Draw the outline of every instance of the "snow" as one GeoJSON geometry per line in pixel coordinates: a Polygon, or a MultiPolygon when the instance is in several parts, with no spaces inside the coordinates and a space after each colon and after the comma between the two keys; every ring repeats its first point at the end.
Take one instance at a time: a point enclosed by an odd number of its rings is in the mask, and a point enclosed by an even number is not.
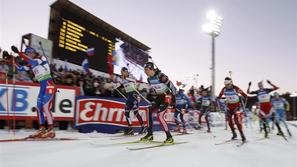
{"type": "MultiPolygon", "coordinates": [[[[137,143],[139,144],[113,144],[116,143],[138,140],[140,136],[120,138],[115,135],[98,133],[81,134],[73,130],[65,131],[57,131],[57,137],[62,137],[77,138],[81,140],[63,141],[37,141],[15,142],[0,142],[0,167],[33,167],[37,166],[48,167],[97,167],[101,166],[116,167],[140,167],[166,166],[175,167],[236,167],[297,167],[297,142],[296,138],[297,134],[297,127],[290,125],[289,127],[294,136],[285,141],[282,137],[275,135],[276,131],[270,134],[270,139],[258,140],[264,137],[256,127],[257,123],[255,123],[253,128],[245,128],[245,131],[248,143],[240,147],[235,146],[241,142],[237,141],[219,145],[214,144],[227,140],[231,137],[230,131],[224,130],[224,127],[213,127],[213,133],[205,133],[205,129],[199,130],[192,130],[193,134],[187,135],[174,136],[175,141],[187,141],[189,143],[144,150],[134,151],[128,150],[127,147],[136,147],[149,144],[137,143]]],[[[15,132],[15,138],[19,138],[24,137],[32,133],[32,130],[20,130],[15,132]]],[[[0,139],[13,138],[13,133],[6,130],[0,130],[0,139]]],[[[154,132],[154,139],[162,141],[166,138],[164,132],[154,132]]]]}

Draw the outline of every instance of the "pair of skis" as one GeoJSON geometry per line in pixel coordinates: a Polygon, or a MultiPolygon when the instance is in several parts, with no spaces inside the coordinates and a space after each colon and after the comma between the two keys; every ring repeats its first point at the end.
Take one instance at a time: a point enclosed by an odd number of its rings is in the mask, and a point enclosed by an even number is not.
{"type": "Polygon", "coordinates": [[[162,147],[176,145],[188,143],[189,142],[184,141],[180,142],[166,143],[165,143],[161,141],[148,141],[144,142],[139,140],[135,141],[129,142],[120,143],[123,144],[134,144],[138,143],[149,144],[144,146],[130,147],[125,147],[129,150],[133,151],[144,150],[149,149],[162,147]]]}
{"type": "MultiPolygon", "coordinates": [[[[231,139],[218,143],[214,144],[217,145],[222,145],[230,143],[233,143],[235,141],[240,141],[237,139],[231,139]]],[[[247,141],[241,141],[240,143],[235,146],[240,147],[247,143],[247,141]]]]}
{"type": "Polygon", "coordinates": [[[25,141],[23,142],[28,141],[61,141],[74,140],[78,140],[80,139],[72,138],[30,138],[26,137],[24,138],[8,139],[0,139],[0,143],[3,142],[20,142],[25,141]]]}

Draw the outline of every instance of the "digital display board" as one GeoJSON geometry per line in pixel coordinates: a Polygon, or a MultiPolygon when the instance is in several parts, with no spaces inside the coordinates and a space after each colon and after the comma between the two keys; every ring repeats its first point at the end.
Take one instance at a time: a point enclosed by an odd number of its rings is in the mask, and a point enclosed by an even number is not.
{"type": "Polygon", "coordinates": [[[108,72],[108,56],[111,56],[113,51],[115,50],[115,36],[102,28],[97,26],[91,22],[85,19],[81,18],[74,14],[66,11],[61,11],[60,18],[57,19],[58,23],[57,24],[56,39],[59,40],[54,43],[53,53],[54,53],[53,57],[62,60],[66,60],[71,63],[81,65],[84,60],[88,58],[89,67],[96,70],[104,72],[108,72]]]}
{"type": "Polygon", "coordinates": [[[114,73],[119,74],[121,74],[121,68],[123,67],[127,67],[130,73],[134,77],[138,80],[141,81],[145,81],[146,83],[146,75],[144,72],[144,67],[143,69],[144,64],[148,61],[148,54],[144,51],[130,44],[119,39],[116,39],[115,50],[115,55],[116,62],[114,66],[114,73]]]}

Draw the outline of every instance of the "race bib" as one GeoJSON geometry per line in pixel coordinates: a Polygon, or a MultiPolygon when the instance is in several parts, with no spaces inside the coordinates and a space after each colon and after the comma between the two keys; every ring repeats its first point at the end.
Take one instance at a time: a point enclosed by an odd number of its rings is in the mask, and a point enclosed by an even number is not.
{"type": "Polygon", "coordinates": [[[177,105],[181,105],[186,104],[186,100],[182,99],[176,99],[176,103],[177,105]]]}
{"type": "Polygon", "coordinates": [[[259,102],[261,103],[270,102],[270,95],[268,94],[261,94],[263,95],[259,95],[258,98],[259,102]]]}
{"type": "Polygon", "coordinates": [[[273,105],[275,109],[284,109],[285,107],[283,102],[274,102],[273,105]]]}
{"type": "Polygon", "coordinates": [[[124,88],[127,93],[132,92],[136,90],[135,83],[131,82],[126,83],[124,84],[124,88]]]}
{"type": "Polygon", "coordinates": [[[210,100],[202,100],[202,106],[209,106],[210,104],[210,100]]]}
{"type": "Polygon", "coordinates": [[[158,83],[160,84],[154,84],[150,85],[150,88],[154,90],[154,93],[159,94],[163,94],[168,90],[167,86],[163,83],[158,83]]]}
{"type": "Polygon", "coordinates": [[[229,95],[231,96],[226,96],[226,103],[231,104],[238,103],[240,101],[238,96],[236,95],[229,95]]]}
{"type": "Polygon", "coordinates": [[[39,81],[46,77],[50,75],[50,71],[49,71],[44,67],[40,65],[37,66],[32,69],[32,70],[36,79],[37,80],[39,81]]]}

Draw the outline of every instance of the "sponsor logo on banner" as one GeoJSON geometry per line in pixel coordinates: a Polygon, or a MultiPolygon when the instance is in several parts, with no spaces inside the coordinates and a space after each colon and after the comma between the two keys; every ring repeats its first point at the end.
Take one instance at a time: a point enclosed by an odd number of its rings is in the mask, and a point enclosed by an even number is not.
{"type": "MultiPolygon", "coordinates": [[[[122,99],[114,98],[98,98],[80,97],[77,99],[76,114],[76,125],[78,126],[82,125],[97,124],[114,125],[121,126],[127,126],[127,122],[124,114],[125,112],[125,104],[122,99]]],[[[139,113],[143,119],[143,120],[146,125],[147,121],[148,106],[143,106],[141,105],[139,109],[139,113]]],[[[140,125],[137,119],[133,113],[134,112],[130,112],[130,117],[132,120],[132,125],[135,126],[140,126],[140,125]]]]}
{"type": "MultiPolygon", "coordinates": [[[[25,119],[37,119],[37,113],[33,109],[37,104],[37,100],[40,88],[39,84],[26,83],[10,84],[0,84],[0,119],[5,119],[13,117],[20,120],[25,119]]],[[[73,87],[57,86],[57,90],[54,104],[53,109],[53,115],[56,120],[74,120],[75,101],[76,93],[78,93],[76,88],[73,87]]]]}

